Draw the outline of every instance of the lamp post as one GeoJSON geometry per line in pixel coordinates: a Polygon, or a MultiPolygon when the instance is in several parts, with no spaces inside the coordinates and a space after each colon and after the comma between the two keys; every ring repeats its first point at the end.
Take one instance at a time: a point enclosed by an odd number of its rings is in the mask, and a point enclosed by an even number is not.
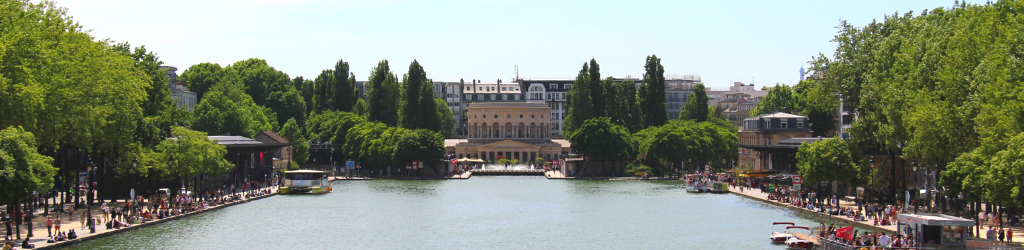
{"type": "Polygon", "coordinates": [[[32,204],[34,203],[36,196],[37,198],[37,192],[33,190],[28,205],[29,210],[26,218],[28,218],[27,221],[27,228],[28,230],[26,235],[26,239],[33,237],[33,231],[32,220],[34,213],[34,209],[32,208],[32,204]]]}
{"type": "MultiPolygon", "coordinates": [[[[919,192],[917,191],[918,181],[918,177],[917,173],[918,167],[915,159],[912,163],[912,169],[914,173],[915,177],[915,182],[914,180],[915,187],[914,185],[915,192],[919,192]]],[[[915,201],[914,204],[914,210],[916,214],[918,212],[918,208],[917,201],[915,201]]]]}
{"type": "Polygon", "coordinates": [[[95,233],[95,228],[93,220],[93,217],[91,213],[93,202],[93,195],[94,197],[93,191],[96,187],[95,176],[95,166],[93,162],[92,162],[90,158],[87,164],[87,173],[90,179],[89,182],[89,186],[87,196],[87,216],[86,220],[88,221],[88,226],[91,233],[95,233]]]}

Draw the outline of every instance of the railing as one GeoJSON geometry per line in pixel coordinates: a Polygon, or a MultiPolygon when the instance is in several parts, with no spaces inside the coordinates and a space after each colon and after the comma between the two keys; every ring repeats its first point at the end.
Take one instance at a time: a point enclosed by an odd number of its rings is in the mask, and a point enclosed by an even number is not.
{"type": "MultiPolygon", "coordinates": [[[[997,250],[1024,250],[1024,247],[1014,246],[974,246],[970,247],[964,246],[927,246],[925,247],[902,247],[898,248],[886,247],[879,247],[875,248],[867,247],[870,249],[876,249],[895,250],[899,249],[930,250],[997,250]]],[[[820,239],[820,245],[815,249],[828,250],[854,250],[862,248],[866,246],[854,246],[836,241],[832,241],[825,239],[820,239]]]]}

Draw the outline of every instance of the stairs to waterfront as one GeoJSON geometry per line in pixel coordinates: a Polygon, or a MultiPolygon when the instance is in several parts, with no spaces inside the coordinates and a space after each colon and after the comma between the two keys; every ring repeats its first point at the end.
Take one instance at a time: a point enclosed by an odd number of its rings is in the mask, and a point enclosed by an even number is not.
{"type": "Polygon", "coordinates": [[[544,175],[544,171],[541,169],[534,169],[512,170],[497,170],[493,169],[485,170],[475,169],[470,171],[475,175],[544,175]]]}

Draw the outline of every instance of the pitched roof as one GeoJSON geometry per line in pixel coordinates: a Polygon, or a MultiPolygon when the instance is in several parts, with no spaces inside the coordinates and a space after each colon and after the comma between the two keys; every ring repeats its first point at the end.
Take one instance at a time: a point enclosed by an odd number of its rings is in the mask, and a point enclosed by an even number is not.
{"type": "Polygon", "coordinates": [[[262,131],[255,136],[257,140],[259,140],[268,143],[287,143],[290,142],[279,135],[273,132],[269,131],[262,131]],[[260,140],[263,136],[270,139],[271,141],[260,140]]]}
{"type": "Polygon", "coordinates": [[[537,103],[515,102],[476,102],[474,103],[470,103],[468,108],[502,108],[511,107],[534,108],[550,108],[546,103],[537,103]]]}
{"type": "Polygon", "coordinates": [[[808,118],[805,116],[803,116],[792,114],[781,112],[774,112],[776,113],[767,114],[746,118],[743,120],[756,120],[760,118],[808,118]]]}

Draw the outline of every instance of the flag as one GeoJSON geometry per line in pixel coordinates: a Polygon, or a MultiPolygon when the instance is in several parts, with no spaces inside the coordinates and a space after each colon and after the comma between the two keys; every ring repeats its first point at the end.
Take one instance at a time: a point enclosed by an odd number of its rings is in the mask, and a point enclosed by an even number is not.
{"type": "Polygon", "coordinates": [[[845,239],[850,241],[854,240],[852,235],[853,227],[851,226],[847,226],[849,227],[844,227],[837,230],[837,237],[845,239]]]}

